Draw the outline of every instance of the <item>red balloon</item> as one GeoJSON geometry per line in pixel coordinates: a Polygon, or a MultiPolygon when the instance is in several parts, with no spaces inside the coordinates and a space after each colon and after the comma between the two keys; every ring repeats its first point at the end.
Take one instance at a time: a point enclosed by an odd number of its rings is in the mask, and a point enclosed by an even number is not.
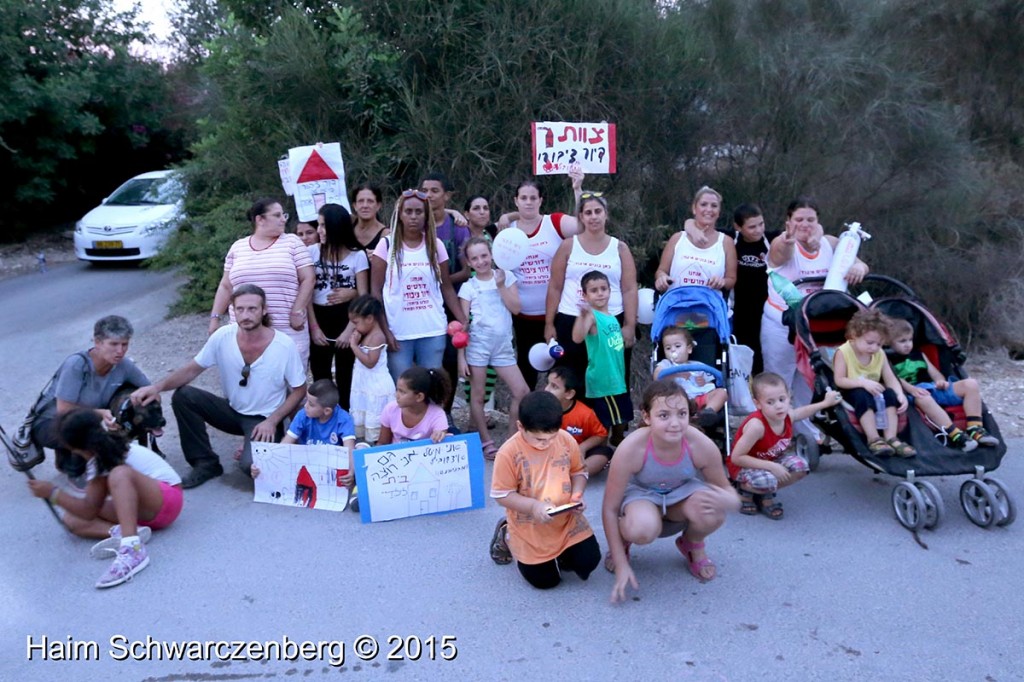
{"type": "Polygon", "coordinates": [[[464,348],[468,345],[470,337],[469,334],[463,331],[456,331],[452,337],[452,344],[456,349],[460,349],[464,348]]]}
{"type": "Polygon", "coordinates": [[[447,328],[447,332],[450,336],[454,336],[458,332],[463,331],[464,328],[461,322],[456,320],[449,323],[447,328]]]}

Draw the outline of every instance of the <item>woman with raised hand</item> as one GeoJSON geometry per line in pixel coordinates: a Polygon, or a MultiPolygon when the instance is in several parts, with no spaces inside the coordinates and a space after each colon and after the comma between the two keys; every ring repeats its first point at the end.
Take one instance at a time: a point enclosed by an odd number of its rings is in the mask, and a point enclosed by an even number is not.
{"type": "MultiPolygon", "coordinates": [[[[533,345],[545,342],[545,322],[548,286],[551,275],[551,263],[563,240],[578,233],[579,223],[574,215],[560,213],[544,214],[540,213],[544,198],[543,188],[537,180],[527,179],[517,186],[515,200],[517,212],[502,215],[497,224],[500,229],[508,227],[522,230],[528,236],[529,248],[526,257],[519,267],[511,270],[517,279],[522,307],[521,312],[513,317],[518,366],[531,390],[536,388],[538,371],[529,363],[528,352],[533,345]]],[[[578,202],[584,176],[578,165],[571,167],[569,174],[575,196],[578,202]]]]}

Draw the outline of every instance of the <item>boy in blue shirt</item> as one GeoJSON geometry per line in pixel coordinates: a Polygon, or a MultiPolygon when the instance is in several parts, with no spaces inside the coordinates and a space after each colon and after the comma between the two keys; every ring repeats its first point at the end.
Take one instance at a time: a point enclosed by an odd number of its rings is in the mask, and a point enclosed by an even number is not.
{"type": "MultiPolygon", "coordinates": [[[[339,404],[339,391],[331,379],[322,379],[313,383],[308,390],[305,404],[296,414],[291,422],[281,443],[286,444],[315,445],[330,445],[347,448],[350,464],[353,460],[353,452],[356,440],[354,423],[350,415],[339,404]]],[[[351,468],[341,476],[341,484],[351,488],[354,482],[354,475],[351,468]]],[[[260,472],[259,468],[254,466],[252,470],[252,478],[257,478],[260,472]]]]}

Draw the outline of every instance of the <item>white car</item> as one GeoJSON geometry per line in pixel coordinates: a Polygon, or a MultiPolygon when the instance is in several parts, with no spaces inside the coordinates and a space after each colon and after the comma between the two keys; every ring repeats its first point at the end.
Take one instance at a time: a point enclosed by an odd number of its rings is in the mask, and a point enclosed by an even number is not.
{"type": "Polygon", "coordinates": [[[146,259],[156,255],[167,239],[178,227],[184,216],[185,187],[178,172],[165,170],[145,173],[134,177],[119,187],[96,208],[88,212],[75,226],[74,245],[77,258],[88,261],[125,261],[146,259]]]}

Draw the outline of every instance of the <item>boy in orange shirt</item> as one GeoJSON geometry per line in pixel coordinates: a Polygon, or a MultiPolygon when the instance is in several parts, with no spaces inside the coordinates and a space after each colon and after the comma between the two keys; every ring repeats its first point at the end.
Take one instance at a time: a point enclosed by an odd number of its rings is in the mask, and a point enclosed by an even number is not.
{"type": "Polygon", "coordinates": [[[507,440],[499,450],[494,463],[491,496],[506,509],[506,517],[498,522],[490,546],[491,557],[497,564],[510,563],[514,557],[520,572],[531,585],[540,589],[550,589],[560,584],[562,571],[572,571],[585,581],[600,562],[601,554],[596,538],[584,515],[583,493],[587,482],[587,475],[578,446],[570,435],[560,429],[562,409],[558,399],[544,391],[534,391],[521,400],[516,434],[507,440]],[[552,516],[548,511],[568,503],[579,503],[580,507],[552,516]]]}
{"type": "Polygon", "coordinates": [[[579,379],[575,372],[567,366],[558,366],[549,371],[544,390],[558,398],[562,409],[561,428],[569,433],[575,440],[579,446],[588,476],[597,474],[606,469],[615,449],[608,444],[608,431],[592,409],[575,398],[581,386],[579,379]]]}

